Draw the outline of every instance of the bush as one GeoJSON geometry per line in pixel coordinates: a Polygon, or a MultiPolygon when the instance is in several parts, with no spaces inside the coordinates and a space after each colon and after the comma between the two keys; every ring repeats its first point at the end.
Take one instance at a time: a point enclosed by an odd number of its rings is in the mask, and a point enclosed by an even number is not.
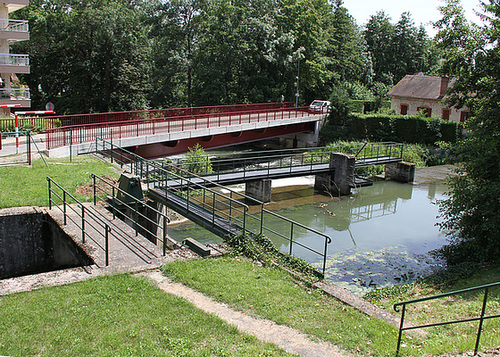
{"type": "Polygon", "coordinates": [[[394,141],[408,143],[415,143],[428,145],[432,145],[437,142],[449,142],[454,143],[461,138],[462,126],[460,123],[445,121],[433,118],[427,118],[419,116],[404,116],[381,114],[371,114],[367,115],[350,113],[352,114],[342,116],[342,120],[337,116],[330,116],[321,131],[321,137],[324,142],[329,142],[337,140],[358,140],[381,141],[394,141]]]}

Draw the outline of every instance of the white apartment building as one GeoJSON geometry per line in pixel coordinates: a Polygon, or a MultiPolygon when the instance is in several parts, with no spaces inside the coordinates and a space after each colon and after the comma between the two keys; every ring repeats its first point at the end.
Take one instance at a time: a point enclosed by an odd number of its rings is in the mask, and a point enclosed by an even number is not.
{"type": "Polygon", "coordinates": [[[28,5],[30,0],[9,0],[5,1],[0,1],[0,97],[0,114],[8,115],[11,112],[9,106],[31,107],[29,88],[20,84],[17,78],[17,74],[30,74],[29,54],[10,54],[9,47],[13,42],[29,40],[29,28],[28,21],[9,19],[9,14],[28,5]]]}

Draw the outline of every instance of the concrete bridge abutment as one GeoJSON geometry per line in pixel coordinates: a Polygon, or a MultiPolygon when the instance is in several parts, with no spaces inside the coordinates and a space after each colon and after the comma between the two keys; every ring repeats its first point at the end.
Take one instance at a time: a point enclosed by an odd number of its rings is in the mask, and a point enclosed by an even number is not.
{"type": "Polygon", "coordinates": [[[272,183],[272,179],[262,179],[262,180],[246,182],[245,185],[245,195],[260,201],[266,203],[271,201],[272,183]]]}
{"type": "Polygon", "coordinates": [[[356,156],[342,153],[331,153],[329,166],[330,168],[330,172],[316,175],[314,188],[319,191],[337,196],[348,195],[351,193],[351,189],[354,185],[354,177],[355,157],[356,156]]]}
{"type": "Polygon", "coordinates": [[[386,165],[385,170],[385,178],[397,181],[404,183],[410,183],[414,182],[415,174],[415,164],[406,162],[399,162],[395,163],[390,163],[386,165]]]}

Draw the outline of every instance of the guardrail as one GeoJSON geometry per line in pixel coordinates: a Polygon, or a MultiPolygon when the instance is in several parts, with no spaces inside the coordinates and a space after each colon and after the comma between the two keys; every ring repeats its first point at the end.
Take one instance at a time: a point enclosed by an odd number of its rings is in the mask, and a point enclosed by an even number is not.
{"type": "MultiPolygon", "coordinates": [[[[147,238],[147,236],[159,239],[162,245],[163,255],[166,255],[167,243],[167,225],[171,220],[162,212],[148,205],[143,201],[114,185],[109,181],[92,173],[93,185],[93,202],[95,206],[98,201],[111,206],[112,215],[114,220],[117,215],[126,215],[129,220],[134,224],[136,237],[139,233],[147,238]],[[156,219],[152,219],[146,213],[141,212],[141,208],[156,215],[156,219]],[[129,210],[129,215],[121,212],[121,210],[129,210]],[[157,233],[159,230],[161,233],[161,239],[157,233]],[[107,189],[103,188],[102,186],[107,187],[107,189]],[[98,181],[101,185],[97,185],[98,181]],[[108,196],[110,191],[111,196],[108,196]],[[106,196],[106,199],[101,198],[106,196]]],[[[117,228],[124,235],[128,234],[122,230],[117,228]]]]}
{"type": "Polygon", "coordinates": [[[15,88],[13,87],[11,88],[0,88],[0,100],[8,98],[11,100],[30,100],[30,89],[26,87],[15,88]]]}
{"type": "Polygon", "coordinates": [[[4,19],[0,19],[0,30],[16,32],[20,32],[27,33],[29,32],[29,22],[26,20],[4,19]]]}
{"type": "Polygon", "coordinates": [[[67,225],[68,219],[76,225],[81,232],[82,243],[85,243],[87,237],[93,241],[105,254],[105,265],[109,266],[109,235],[111,231],[110,225],[101,215],[86,207],[70,193],[51,178],[47,176],[48,186],[48,193],[49,209],[52,209],[53,206],[59,209],[63,214],[63,224],[67,225]],[[90,235],[87,232],[88,227],[93,228],[95,232],[104,238],[104,244],[102,244],[97,241],[90,235]],[[79,219],[74,218],[74,215],[67,213],[68,209],[76,215],[79,219]],[[77,209],[69,203],[76,203],[77,209]],[[58,192],[54,189],[54,185],[60,191],[58,192]],[[92,216],[92,221],[87,218],[92,216]]]}
{"type": "Polygon", "coordinates": [[[201,176],[215,175],[218,177],[222,174],[237,172],[243,173],[243,177],[252,172],[266,170],[269,172],[274,168],[288,169],[290,173],[297,167],[309,167],[311,174],[314,170],[314,164],[328,164],[330,161],[330,154],[334,152],[341,152],[356,155],[356,166],[360,167],[368,165],[374,165],[388,157],[397,158],[402,159],[404,144],[393,142],[383,142],[381,143],[367,143],[354,146],[320,147],[311,148],[259,151],[241,154],[236,157],[232,154],[213,156],[207,155],[200,161],[206,164],[201,164],[190,162],[188,158],[177,159],[172,161],[173,164],[182,168],[189,172],[191,167],[196,166],[197,174],[201,176]]]}
{"type": "MultiPolygon", "coordinates": [[[[0,132],[0,152],[4,147],[3,138],[16,138],[18,141],[20,136],[21,137],[26,136],[25,144],[26,150],[26,161],[30,166],[31,164],[31,145],[32,139],[31,132],[27,131],[20,131],[18,132],[0,132]]],[[[13,143],[16,147],[17,149],[17,144],[13,143]]],[[[16,149],[16,153],[17,155],[17,151],[16,149]]]]}
{"type": "Polygon", "coordinates": [[[29,56],[28,54],[10,54],[0,53],[0,65],[9,66],[28,66],[30,65],[29,56]]]}
{"type": "Polygon", "coordinates": [[[297,245],[310,252],[320,256],[323,261],[322,274],[325,270],[328,244],[332,242],[331,238],[327,235],[270,211],[264,209],[264,203],[253,198],[190,173],[169,163],[161,163],[145,159],[137,155],[100,138],[96,138],[95,147],[97,151],[122,167],[126,167],[129,172],[140,177],[149,187],[153,186],[165,190],[166,194],[175,194],[185,200],[185,208],[189,210],[190,206],[203,209],[210,213],[214,224],[216,219],[220,218],[237,224],[242,228],[243,234],[247,232],[256,235],[271,232],[278,238],[286,240],[289,245],[289,252],[293,253],[293,246],[297,245]],[[324,242],[324,251],[320,252],[294,239],[294,227],[299,227],[319,236],[324,242]],[[291,225],[290,232],[288,236],[265,227],[264,222],[266,215],[271,215],[291,225]],[[242,199],[252,203],[258,208],[256,213],[250,214],[250,207],[241,201],[242,199]],[[206,187],[207,185],[214,186],[220,189],[224,189],[228,194],[206,187]],[[169,188],[166,183],[176,181],[176,189],[169,188]],[[193,182],[192,177],[202,180],[200,182],[193,182]]]}
{"type": "Polygon", "coordinates": [[[182,131],[224,127],[229,126],[280,120],[318,115],[310,112],[308,107],[300,108],[285,108],[227,112],[208,113],[195,115],[190,115],[119,121],[79,125],[64,126],[47,130],[47,145],[48,149],[69,145],[93,141],[97,137],[105,139],[116,139],[149,135],[154,135],[162,133],[184,132],[182,131]]]}
{"type": "MultiPolygon", "coordinates": [[[[114,112],[66,115],[56,115],[52,116],[19,118],[20,126],[32,128],[37,128],[44,131],[50,129],[65,126],[85,125],[99,123],[122,122],[133,120],[141,120],[163,118],[170,118],[184,116],[199,115],[254,110],[265,110],[294,107],[292,102],[285,102],[283,103],[264,103],[211,106],[160,109],[114,112]]],[[[2,129],[2,120],[4,127],[10,127],[14,128],[14,119],[0,119],[0,129],[2,129]]]]}
{"type": "Polygon", "coordinates": [[[402,306],[399,332],[396,352],[396,356],[398,356],[401,344],[402,332],[408,330],[454,324],[468,322],[479,321],[474,352],[476,356],[479,346],[483,323],[486,320],[500,317],[500,314],[485,316],[489,290],[493,288],[500,287],[500,282],[490,284],[459,290],[451,292],[428,297],[405,301],[394,304],[394,310],[399,313],[399,307],[402,306]],[[477,291],[484,290],[483,300],[481,310],[478,317],[459,320],[427,324],[416,326],[412,326],[404,327],[405,314],[407,305],[448,297],[471,292],[477,291]]]}

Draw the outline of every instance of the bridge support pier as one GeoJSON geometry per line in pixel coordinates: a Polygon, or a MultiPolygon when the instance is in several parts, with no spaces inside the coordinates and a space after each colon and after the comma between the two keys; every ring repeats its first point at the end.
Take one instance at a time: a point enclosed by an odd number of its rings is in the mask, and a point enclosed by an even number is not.
{"type": "Polygon", "coordinates": [[[325,192],[336,196],[347,195],[351,194],[351,189],[354,185],[354,173],[355,157],[356,156],[342,153],[331,153],[330,160],[330,172],[325,174],[319,174],[315,176],[315,189],[321,192],[325,192]]]}
{"type": "Polygon", "coordinates": [[[261,180],[248,182],[245,185],[245,195],[260,201],[266,203],[271,201],[272,181],[271,179],[265,179],[261,180]]]}
{"type": "Polygon", "coordinates": [[[386,165],[385,170],[385,178],[388,179],[394,180],[405,183],[410,183],[414,181],[415,173],[415,164],[406,162],[398,162],[396,163],[391,163],[386,165]]]}

